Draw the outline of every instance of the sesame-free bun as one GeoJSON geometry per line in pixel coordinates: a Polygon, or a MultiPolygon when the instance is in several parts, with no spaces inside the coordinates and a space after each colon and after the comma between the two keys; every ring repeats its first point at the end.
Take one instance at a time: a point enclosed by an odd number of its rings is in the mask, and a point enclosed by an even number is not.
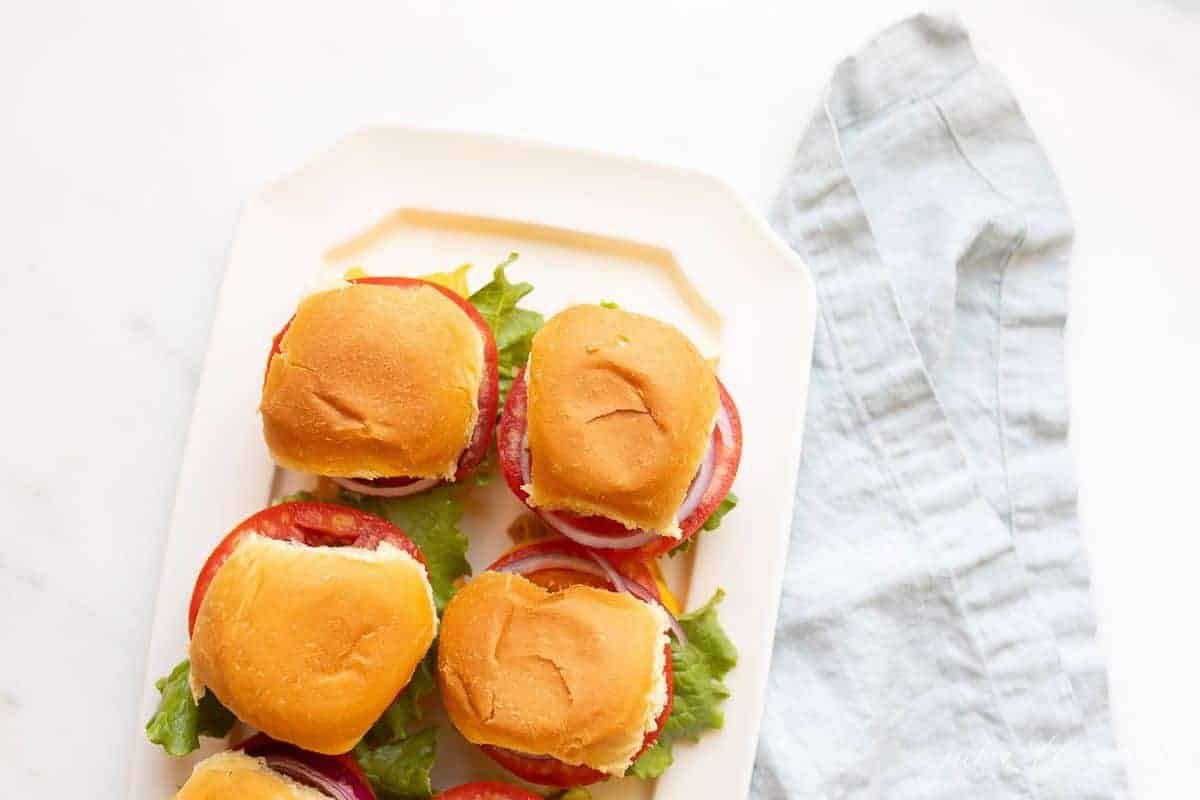
{"type": "Polygon", "coordinates": [[[202,600],[190,644],[192,692],[212,691],[238,718],[274,738],[318,753],[337,754],[350,750],[403,689],[430,646],[437,628],[436,610],[424,567],[403,551],[385,542],[374,551],[353,547],[313,547],[254,534],[243,537],[215,575],[202,600]]]}
{"type": "Polygon", "coordinates": [[[238,751],[224,751],[207,758],[196,765],[190,777],[175,796],[175,800],[264,800],[329,800],[327,795],[317,790],[301,784],[273,770],[261,759],[255,758],[238,751]]]}
{"type": "Polygon", "coordinates": [[[487,571],[472,580],[447,604],[438,647],[438,675],[445,707],[454,725],[466,739],[476,744],[496,746],[532,755],[548,755],[570,765],[582,765],[614,775],[622,774],[639,751],[666,702],[664,618],[661,611],[628,595],[578,584],[553,594],[519,575],[487,571]]]}
{"type": "Polygon", "coordinates": [[[528,390],[528,444],[531,457],[531,484],[527,489],[531,506],[608,517],[632,528],[652,529],[665,536],[680,536],[676,514],[701,463],[709,443],[719,403],[717,384],[712,368],[688,338],[675,327],[643,315],[592,305],[573,306],[551,318],[534,338],[526,378],[528,390]]]}
{"type": "Polygon", "coordinates": [[[270,358],[260,406],[265,438],[275,462],[290,469],[329,476],[367,478],[390,477],[451,478],[476,423],[479,386],[484,372],[482,336],[465,312],[435,288],[425,285],[400,287],[383,285],[356,284],[311,295],[302,301],[276,353],[270,358]]]}

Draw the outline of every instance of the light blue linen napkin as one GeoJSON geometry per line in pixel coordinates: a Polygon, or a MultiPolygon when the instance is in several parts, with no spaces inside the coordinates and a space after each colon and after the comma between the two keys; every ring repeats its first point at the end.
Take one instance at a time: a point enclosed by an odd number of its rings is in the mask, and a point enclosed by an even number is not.
{"type": "Polygon", "coordinates": [[[1072,228],[1053,173],[1009,90],[997,75],[978,64],[965,32],[955,20],[922,15],[894,26],[838,67],[804,138],[775,215],[774,225],[814,270],[820,309],[803,461],[796,489],[796,512],[752,797],[761,798],[886,798],[890,800],[990,800],[994,798],[1123,798],[1126,784],[1109,722],[1106,672],[1096,641],[1069,454],[1062,340],[1072,228]]]}

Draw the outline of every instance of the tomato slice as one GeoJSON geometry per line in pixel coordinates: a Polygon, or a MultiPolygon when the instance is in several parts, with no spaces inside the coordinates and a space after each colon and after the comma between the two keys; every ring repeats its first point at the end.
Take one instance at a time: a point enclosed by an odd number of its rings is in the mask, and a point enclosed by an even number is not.
{"type": "MultiPolygon", "coordinates": [[[[585,766],[567,764],[549,756],[534,756],[488,745],[481,745],[481,749],[491,758],[518,777],[531,783],[560,787],[589,785],[610,778],[607,774],[585,766]]],[[[489,566],[488,570],[496,570],[533,555],[549,553],[557,553],[590,558],[588,549],[569,540],[557,538],[529,543],[504,554],[489,566]]],[[[536,571],[524,577],[553,591],[572,585],[611,585],[590,574],[566,569],[536,571]]],[[[667,699],[658,717],[655,729],[646,735],[638,757],[657,740],[673,708],[674,687],[671,646],[665,648],[664,674],[667,688],[667,699]]],[[[641,561],[623,561],[613,565],[625,579],[636,581],[656,598],[660,598],[658,587],[647,565],[641,561]]]]}
{"type": "MultiPolygon", "coordinates": [[[[531,556],[549,553],[559,553],[587,559],[591,557],[588,548],[564,538],[550,538],[525,544],[506,553],[492,563],[487,569],[494,571],[531,556]]],[[[568,585],[581,584],[607,588],[612,585],[606,580],[590,574],[567,569],[542,570],[525,576],[530,580],[552,590],[564,588],[568,585]],[[553,572],[553,586],[548,586],[540,577],[553,572]]],[[[644,561],[626,560],[618,562],[610,562],[625,579],[635,581],[656,599],[661,601],[659,589],[652,573],[644,561]]]]}
{"type": "MultiPolygon", "coordinates": [[[[637,548],[625,550],[597,548],[614,560],[646,560],[663,554],[694,535],[728,494],[737,472],[742,452],[742,425],[735,403],[719,378],[717,382],[721,405],[729,421],[730,441],[726,440],[719,427],[713,430],[714,464],[712,477],[697,506],[680,524],[682,536],[678,539],[663,537],[637,548]]],[[[525,491],[521,465],[527,426],[527,390],[524,368],[514,378],[502,415],[497,435],[498,449],[501,469],[510,490],[528,506],[528,495],[525,491]]],[[[618,522],[598,515],[584,516],[555,511],[573,524],[589,532],[601,535],[629,535],[631,531],[618,522]]]]}
{"type": "Polygon", "coordinates": [[[377,516],[344,506],[318,502],[289,502],[269,507],[244,520],[223,538],[214,549],[199,572],[189,606],[188,630],[191,635],[205,594],[217,572],[232,553],[244,536],[255,534],[278,540],[291,541],[310,546],[350,546],[374,550],[385,541],[405,551],[424,566],[426,562],[419,548],[397,527],[377,516]]]}
{"type": "MultiPolygon", "coordinates": [[[[459,481],[471,473],[486,457],[496,422],[499,400],[498,371],[498,351],[493,333],[477,309],[465,298],[441,285],[416,278],[395,277],[367,277],[352,279],[351,283],[392,286],[399,288],[432,287],[452,301],[469,317],[479,332],[484,344],[484,371],[477,397],[477,421],[470,438],[460,457],[454,480],[459,481]]],[[[291,324],[293,316],[280,330],[273,339],[267,363],[267,372],[272,357],[281,351],[282,341],[291,324]]],[[[396,476],[376,480],[389,482],[380,485],[391,486],[402,485],[417,480],[404,476],[396,476]]]]}
{"type": "Polygon", "coordinates": [[[542,796],[517,786],[498,782],[485,781],[462,785],[435,795],[434,800],[543,800],[542,796]]]}

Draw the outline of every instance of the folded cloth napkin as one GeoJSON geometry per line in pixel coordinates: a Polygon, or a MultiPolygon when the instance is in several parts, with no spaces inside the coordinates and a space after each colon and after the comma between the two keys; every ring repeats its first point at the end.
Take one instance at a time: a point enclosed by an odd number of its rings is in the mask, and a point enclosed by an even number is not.
{"type": "Polygon", "coordinates": [[[919,15],[892,28],[838,67],[804,139],[772,221],[814,271],[819,310],[804,455],[796,490],[796,511],[752,796],[759,798],[885,798],[889,800],[1091,799],[1125,797],[1126,782],[1111,734],[1105,669],[1096,643],[1068,449],[1062,349],[1071,225],[1052,171],[1004,82],[978,64],[964,29],[953,19],[919,15]]]}

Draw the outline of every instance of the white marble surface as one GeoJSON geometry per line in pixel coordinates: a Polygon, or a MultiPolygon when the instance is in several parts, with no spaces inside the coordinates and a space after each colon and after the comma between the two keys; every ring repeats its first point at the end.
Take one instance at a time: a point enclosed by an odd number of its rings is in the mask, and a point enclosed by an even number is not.
{"type": "MultiPolygon", "coordinates": [[[[165,523],[225,254],[242,198],[350,130],[378,120],[524,135],[701,168],[724,178],[765,209],[819,88],[836,59],[918,4],[873,2],[801,3],[734,2],[562,4],[550,2],[342,3],[317,12],[282,2],[53,2],[9,7],[0,26],[0,242],[0,357],[8,444],[0,457],[0,494],[5,512],[0,557],[0,795],[15,797],[121,796],[128,750],[144,722],[134,714],[165,523]]],[[[1118,728],[1139,798],[1200,797],[1200,648],[1194,614],[1200,603],[1200,525],[1195,507],[1200,289],[1195,188],[1200,179],[1200,6],[1195,1],[1103,3],[1069,0],[1055,4],[953,2],[985,55],[1009,78],[1059,172],[1077,221],[1071,336],[1074,437],[1102,636],[1111,660],[1118,728]]]]}

